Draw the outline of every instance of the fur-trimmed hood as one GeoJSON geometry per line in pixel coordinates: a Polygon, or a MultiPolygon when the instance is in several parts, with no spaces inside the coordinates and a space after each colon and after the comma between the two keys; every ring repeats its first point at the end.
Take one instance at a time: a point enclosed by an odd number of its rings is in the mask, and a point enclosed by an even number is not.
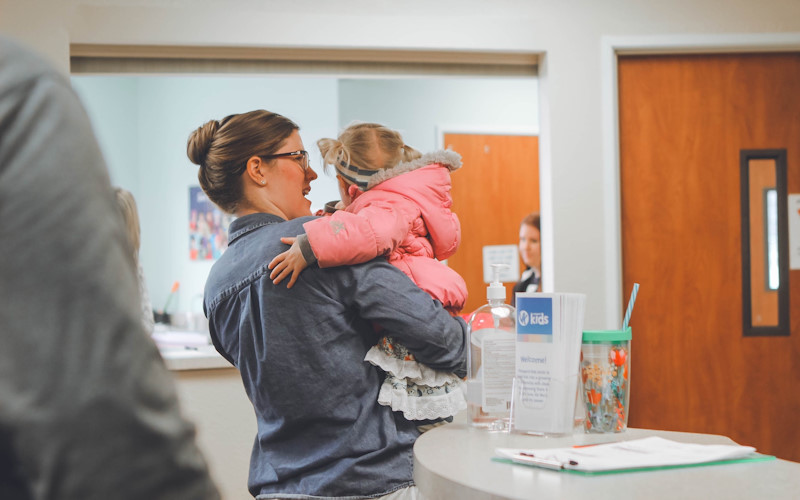
{"type": "Polygon", "coordinates": [[[427,153],[416,159],[408,162],[401,162],[396,166],[389,169],[385,169],[380,171],[371,177],[367,186],[367,190],[382,182],[405,173],[433,164],[440,164],[445,166],[452,172],[458,169],[462,166],[461,155],[451,150],[440,150],[429,153],[427,153]]]}

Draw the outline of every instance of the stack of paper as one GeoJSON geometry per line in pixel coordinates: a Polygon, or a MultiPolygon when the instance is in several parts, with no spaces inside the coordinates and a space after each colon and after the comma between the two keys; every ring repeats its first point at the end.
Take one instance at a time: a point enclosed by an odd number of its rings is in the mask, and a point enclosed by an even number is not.
{"type": "Polygon", "coordinates": [[[649,437],[641,439],[589,446],[543,449],[520,449],[498,448],[494,450],[499,458],[510,460],[515,463],[560,470],[570,470],[588,473],[614,472],[652,468],[660,468],[707,464],[728,461],[775,459],[774,457],[755,454],[755,447],[732,445],[709,445],[681,443],[658,437],[649,437]]]}
{"type": "Polygon", "coordinates": [[[566,293],[516,293],[517,315],[515,389],[512,400],[512,429],[516,431],[556,435],[573,433],[574,409],[577,390],[586,296],[582,294],[566,293]]]}
{"type": "Polygon", "coordinates": [[[200,332],[170,330],[168,331],[154,331],[152,336],[158,347],[170,348],[171,347],[200,347],[210,345],[210,339],[207,334],[200,332]]]}

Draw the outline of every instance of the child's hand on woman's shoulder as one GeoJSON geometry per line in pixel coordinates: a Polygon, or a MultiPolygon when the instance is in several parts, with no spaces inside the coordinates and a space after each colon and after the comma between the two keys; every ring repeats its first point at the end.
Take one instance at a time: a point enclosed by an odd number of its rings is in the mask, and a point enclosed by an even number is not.
{"type": "Polygon", "coordinates": [[[292,245],[288,250],[278,255],[269,263],[268,268],[271,270],[270,277],[275,285],[279,284],[283,279],[290,277],[286,288],[291,288],[294,284],[302,271],[308,266],[296,237],[283,237],[280,242],[292,245]]]}

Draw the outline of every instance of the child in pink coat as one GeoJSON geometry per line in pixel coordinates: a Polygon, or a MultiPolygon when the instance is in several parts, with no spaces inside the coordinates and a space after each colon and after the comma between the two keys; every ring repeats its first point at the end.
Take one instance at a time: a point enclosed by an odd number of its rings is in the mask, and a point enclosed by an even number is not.
{"type": "MultiPolygon", "coordinates": [[[[274,284],[288,278],[288,287],[292,286],[304,268],[316,261],[322,268],[364,262],[383,255],[454,315],[464,307],[467,296],[466,284],[460,274],[438,261],[453,256],[460,242],[460,223],[452,209],[450,172],[461,167],[461,156],[449,150],[423,154],[405,145],[399,133],[378,124],[362,123],[349,126],[337,139],[321,139],[318,143],[325,165],[335,166],[344,209],[304,224],[306,234],[282,239],[292,247],[269,263],[274,284]]],[[[383,369],[387,374],[378,397],[378,402],[402,413],[406,419],[417,421],[437,421],[450,417],[466,407],[459,377],[454,374],[440,372],[418,363],[407,349],[389,337],[385,337],[367,353],[365,360],[383,369]]]]}

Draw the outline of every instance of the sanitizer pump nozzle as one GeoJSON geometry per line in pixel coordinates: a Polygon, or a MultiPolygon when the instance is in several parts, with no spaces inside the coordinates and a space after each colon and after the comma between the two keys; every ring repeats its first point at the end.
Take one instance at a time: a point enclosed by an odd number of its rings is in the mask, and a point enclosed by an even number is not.
{"type": "Polygon", "coordinates": [[[500,271],[509,267],[507,264],[491,264],[492,270],[492,281],[487,288],[487,298],[491,304],[498,301],[505,302],[506,296],[506,289],[500,281],[500,271]]]}

